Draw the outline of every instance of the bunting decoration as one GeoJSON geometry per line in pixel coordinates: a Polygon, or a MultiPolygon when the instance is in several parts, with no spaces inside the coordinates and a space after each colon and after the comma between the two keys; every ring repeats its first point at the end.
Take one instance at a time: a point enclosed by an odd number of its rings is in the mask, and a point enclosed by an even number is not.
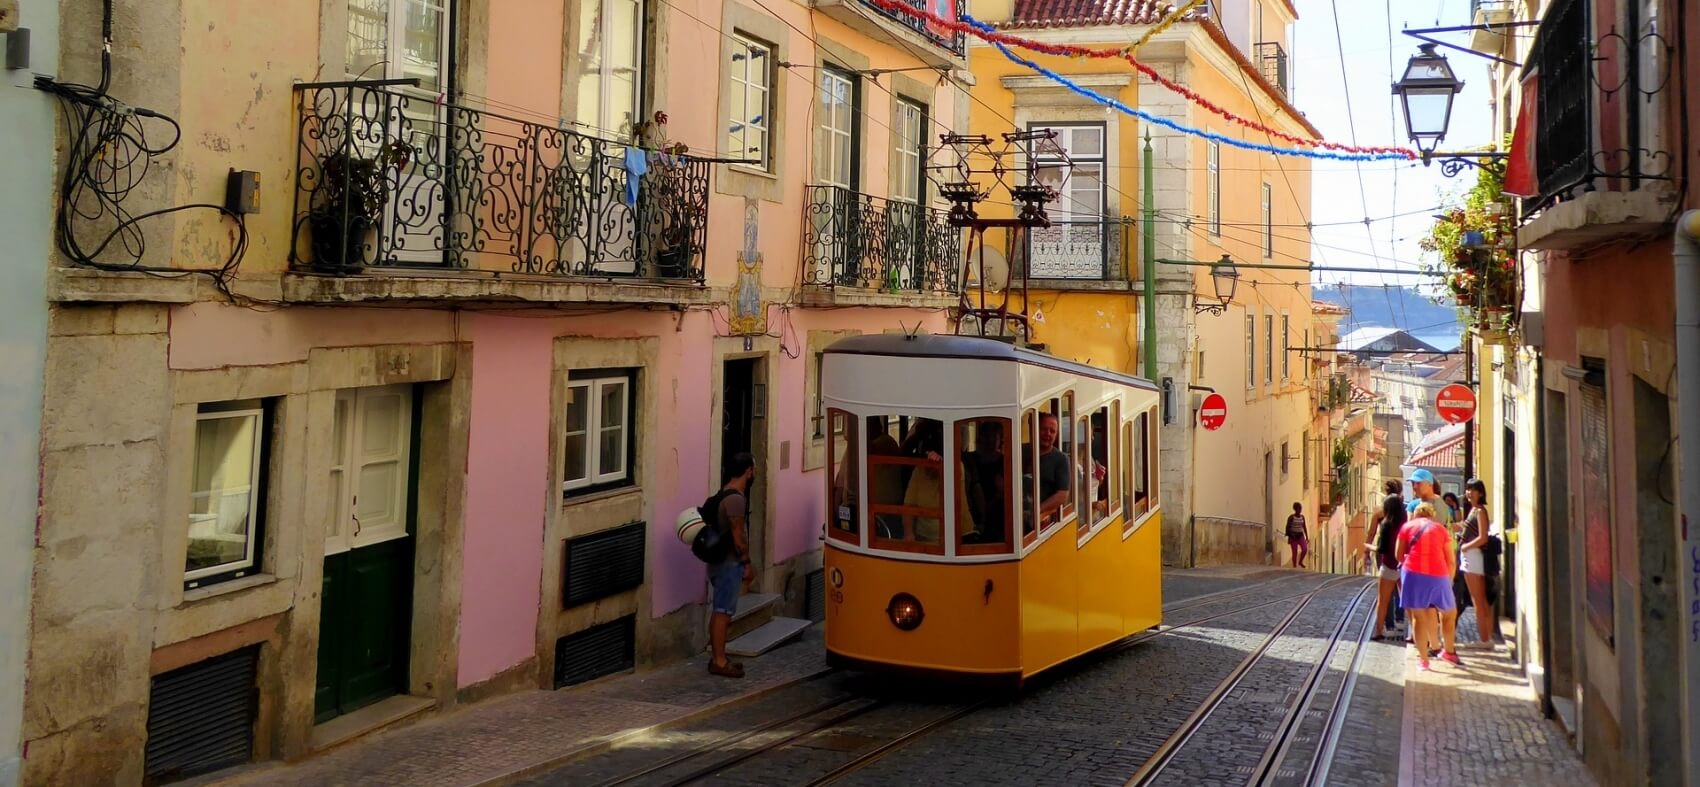
{"type": "Polygon", "coordinates": [[[1152,38],[1168,29],[1193,9],[1203,4],[1206,0],[1190,0],[1186,4],[1176,9],[1167,17],[1151,28],[1136,41],[1120,51],[1125,55],[1130,55],[1135,52],[1152,38]]]}
{"type": "MultiPolygon", "coordinates": [[[[1043,68],[1010,52],[1008,46],[1042,54],[1063,57],[1111,58],[1124,60],[1153,81],[1231,123],[1266,134],[1272,138],[1303,148],[1316,148],[1345,155],[1319,155],[1310,157],[1363,161],[1390,160],[1417,160],[1420,154],[1408,148],[1384,146],[1357,146],[1302,137],[1273,128],[1264,123],[1241,116],[1216,104],[1195,91],[1169,79],[1128,52],[1117,48],[1094,48],[1068,44],[1051,44],[1000,32],[988,24],[965,14],[960,21],[946,19],[909,5],[901,0],[867,0],[882,9],[924,20],[951,30],[971,35],[997,47],[1019,64],[1038,70],[1043,68]]],[[[1098,99],[1111,100],[1086,90],[1083,94],[1098,99]]],[[[1176,129],[1188,133],[1207,134],[1197,129],[1176,129]]],[[[1309,155],[1310,151],[1294,151],[1290,155],[1309,155]]],[[[1235,140],[1227,144],[1245,147],[1243,142],[1235,140]]],[[[1039,71],[1058,80],[1054,72],[1039,71]]],[[[1271,145],[1266,147],[1273,151],[1286,150],[1271,145]]],[[[1085,89],[1073,84],[1076,93],[1085,89]]]]}

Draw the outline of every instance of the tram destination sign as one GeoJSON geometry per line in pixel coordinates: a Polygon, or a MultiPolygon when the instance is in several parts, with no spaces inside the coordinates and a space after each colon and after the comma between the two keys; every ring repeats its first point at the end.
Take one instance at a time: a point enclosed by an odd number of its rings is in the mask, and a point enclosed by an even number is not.
{"type": "Polygon", "coordinates": [[[1210,393],[1202,402],[1199,413],[1200,422],[1205,429],[1213,431],[1224,425],[1227,415],[1227,404],[1225,398],[1217,393],[1210,393]]]}
{"type": "Polygon", "coordinates": [[[1477,400],[1473,391],[1465,385],[1454,383],[1444,387],[1437,393],[1436,404],[1439,415],[1447,424],[1459,424],[1470,420],[1475,414],[1477,407],[1477,400]]]}

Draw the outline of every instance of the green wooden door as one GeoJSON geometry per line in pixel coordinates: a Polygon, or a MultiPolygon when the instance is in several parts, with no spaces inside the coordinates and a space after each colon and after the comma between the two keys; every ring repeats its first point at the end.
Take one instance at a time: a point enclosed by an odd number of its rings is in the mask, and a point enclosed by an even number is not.
{"type": "Polygon", "coordinates": [[[415,410],[408,386],[392,386],[339,392],[336,405],[331,474],[331,520],[327,529],[314,718],[321,722],[407,690],[414,547],[411,503],[415,484],[415,410]]]}

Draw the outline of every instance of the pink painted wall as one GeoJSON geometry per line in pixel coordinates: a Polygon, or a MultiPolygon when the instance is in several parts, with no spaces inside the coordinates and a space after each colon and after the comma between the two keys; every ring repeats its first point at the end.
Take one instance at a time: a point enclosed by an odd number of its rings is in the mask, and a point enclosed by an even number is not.
{"type": "Polygon", "coordinates": [[[489,26],[489,45],[487,51],[488,80],[484,90],[490,101],[484,102],[481,97],[467,96],[468,104],[487,104],[490,111],[552,126],[551,119],[560,117],[562,61],[565,44],[565,9],[570,5],[557,0],[504,0],[488,4],[489,26]]]}
{"type": "Polygon", "coordinates": [[[553,331],[546,321],[474,314],[466,319],[474,343],[465,517],[459,671],[461,687],[481,682],[533,656],[540,597],[543,528],[546,517],[550,399],[553,331]]]}

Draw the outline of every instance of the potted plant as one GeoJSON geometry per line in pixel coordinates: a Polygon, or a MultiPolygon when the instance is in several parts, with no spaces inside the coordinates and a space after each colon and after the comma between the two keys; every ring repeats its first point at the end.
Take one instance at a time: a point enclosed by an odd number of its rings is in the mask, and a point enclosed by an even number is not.
{"type": "MultiPolygon", "coordinates": [[[[643,178],[643,188],[652,203],[647,208],[657,229],[652,230],[652,246],[655,250],[655,273],[658,278],[668,279],[696,278],[690,266],[696,250],[692,248],[693,224],[690,217],[681,210],[685,205],[667,203],[666,197],[676,197],[686,191],[688,145],[667,140],[665,130],[668,117],[664,112],[656,111],[651,120],[638,124],[634,131],[635,143],[651,151],[648,169],[643,178]]],[[[640,207],[640,215],[647,209],[640,207]]]]}
{"type": "Polygon", "coordinates": [[[328,272],[346,272],[364,265],[367,239],[382,217],[390,198],[391,187],[412,156],[413,148],[399,141],[392,141],[381,147],[375,157],[363,157],[354,154],[352,145],[346,145],[319,160],[320,178],[310,218],[315,267],[328,272]]]}

